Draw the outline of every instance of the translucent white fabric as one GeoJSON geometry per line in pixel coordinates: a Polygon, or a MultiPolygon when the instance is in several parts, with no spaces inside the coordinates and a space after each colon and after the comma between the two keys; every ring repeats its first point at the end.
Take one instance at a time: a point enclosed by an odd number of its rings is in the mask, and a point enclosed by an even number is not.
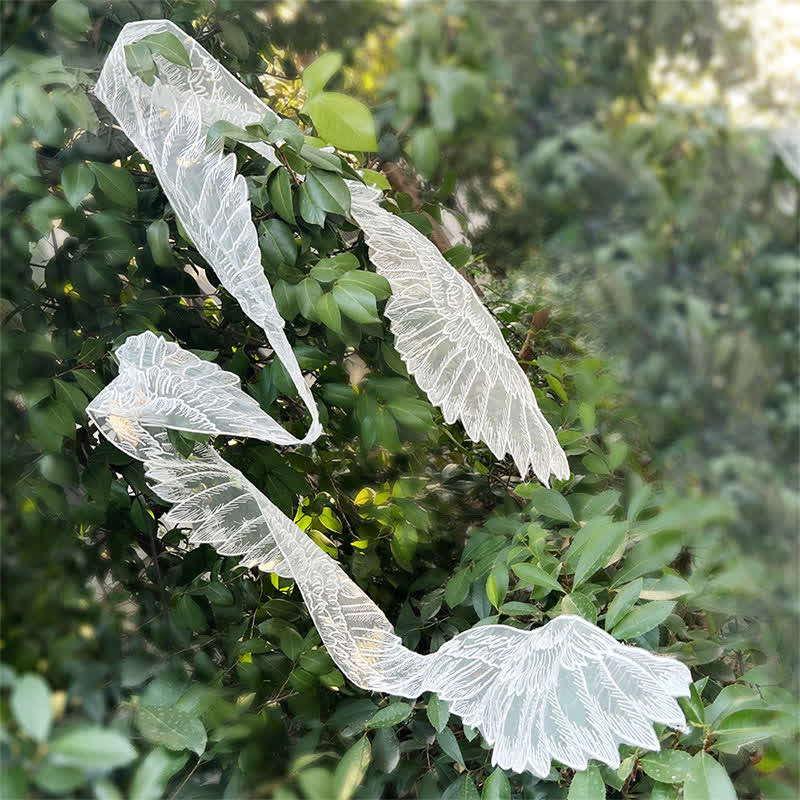
{"type": "MultiPolygon", "coordinates": [[[[685,720],[674,698],[689,694],[690,674],[680,662],[625,645],[579,617],[565,615],[532,632],[491,624],[461,633],[431,655],[422,656],[404,647],[381,611],[344,571],[212,447],[197,445],[189,457],[182,457],[169,440],[168,430],[254,438],[286,446],[313,441],[321,431],[316,406],[291,350],[262,268],[243,177],[236,177],[234,157],[204,147],[207,128],[221,118],[243,127],[271,112],[194,41],[168,21],[150,21],[126,25],[107,59],[95,92],[152,165],[168,199],[192,241],[248,315],[262,327],[312,416],[311,428],[301,440],[290,435],[241,389],[237,377],[150,332],[131,337],[117,351],[120,373],[89,405],[88,411],[100,431],[121,450],[142,461],[155,493],[173,506],[163,522],[189,531],[190,544],[210,543],[218,552],[295,580],[329,654],[352,682],[363,688],[411,698],[432,690],[493,746],[493,764],[546,776],[552,759],[581,770],[592,757],[616,767],[620,743],[658,750],[653,721],[680,728],[685,720]],[[151,88],[128,72],[122,48],[144,35],[169,31],[183,42],[191,58],[191,68],[178,67],[158,57],[159,76],[151,88]]],[[[418,383],[449,421],[461,418],[470,437],[484,440],[499,457],[510,451],[523,476],[531,467],[541,480],[570,475],[566,458],[538,407],[527,380],[509,352],[493,320],[466,283],[423,235],[379,207],[380,193],[351,181],[352,218],[363,229],[375,267],[388,278],[394,293],[387,306],[398,349],[418,383]]],[[[274,159],[270,146],[256,144],[253,148],[274,159]]]]}

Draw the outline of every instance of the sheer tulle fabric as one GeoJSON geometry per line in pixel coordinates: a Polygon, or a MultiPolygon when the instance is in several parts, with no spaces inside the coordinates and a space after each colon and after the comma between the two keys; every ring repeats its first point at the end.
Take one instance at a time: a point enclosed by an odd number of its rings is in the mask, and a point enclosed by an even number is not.
{"type": "MultiPolygon", "coordinates": [[[[307,444],[321,433],[316,406],[288,342],[263,271],[244,180],[236,175],[234,158],[205,147],[206,129],[220,118],[244,126],[272,112],[179,28],[164,20],[127,24],[107,59],[95,92],[151,164],[174,210],[198,250],[212,266],[223,285],[262,328],[311,414],[311,425],[304,438],[293,437],[243,392],[236,377],[150,332],[131,337],[118,349],[119,376],[95,398],[87,409],[101,432],[121,450],[142,461],[154,491],[172,506],[163,524],[188,530],[191,545],[211,544],[218,552],[296,581],[328,652],[349,679],[362,688],[412,698],[433,690],[493,746],[493,764],[546,776],[552,759],[581,770],[592,757],[616,767],[620,743],[658,750],[653,721],[681,729],[685,720],[674,698],[688,694],[690,674],[680,662],[626,646],[579,617],[563,616],[532,632],[491,624],[461,633],[427,657],[405,648],[382,612],[343,571],[251,483],[209,446],[198,446],[185,458],[170,443],[168,430],[253,438],[282,445],[307,444]],[[159,77],[151,88],[128,72],[122,48],[147,34],[169,32],[183,41],[192,61],[189,69],[158,59],[159,77]]],[[[380,193],[351,181],[352,217],[363,231],[374,264],[394,290],[386,309],[398,349],[413,376],[450,423],[460,418],[472,439],[485,441],[498,458],[510,453],[523,476],[531,469],[542,480],[570,475],[566,458],[496,324],[470,288],[424,236],[380,207],[380,193]]],[[[269,160],[275,157],[268,145],[251,145],[269,160]]]]}

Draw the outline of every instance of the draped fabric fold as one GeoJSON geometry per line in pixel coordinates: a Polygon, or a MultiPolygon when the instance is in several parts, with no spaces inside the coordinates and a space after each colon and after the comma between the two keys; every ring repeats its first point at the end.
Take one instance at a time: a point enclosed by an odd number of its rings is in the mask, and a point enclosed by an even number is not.
{"type": "MultiPolygon", "coordinates": [[[[626,646],[579,617],[565,615],[532,632],[490,624],[461,633],[427,657],[405,648],[382,612],[345,572],[237,470],[210,446],[198,444],[186,458],[171,443],[168,430],[253,438],[285,446],[312,442],[322,432],[316,406],[287,339],[262,267],[244,179],[235,175],[235,158],[205,144],[207,128],[221,118],[243,127],[272,112],[179,28],[164,20],[127,24],[107,59],[95,91],[150,163],[186,232],[227,289],[265,333],[311,415],[311,426],[302,439],[290,434],[241,389],[237,377],[150,332],[130,337],[117,351],[120,373],[86,409],[101,432],[117,447],[144,463],[145,473],[156,494],[172,506],[163,524],[188,530],[190,545],[211,544],[219,553],[295,580],[328,652],[349,679],[362,688],[412,698],[433,690],[493,746],[493,764],[546,776],[552,759],[581,770],[592,757],[616,767],[620,743],[658,750],[653,721],[680,728],[685,720],[674,698],[689,694],[690,673],[680,662],[626,646]],[[159,76],[151,88],[127,71],[123,47],[144,36],[165,31],[178,37],[189,52],[191,68],[178,67],[158,57],[159,76]]],[[[398,349],[418,383],[450,422],[461,418],[470,437],[484,440],[499,458],[509,452],[523,475],[531,468],[542,481],[570,475],[566,458],[493,319],[466,283],[423,236],[378,206],[380,193],[350,181],[353,220],[362,228],[375,267],[388,279],[394,292],[387,307],[398,349]]],[[[268,145],[249,145],[271,160],[276,157],[268,145]]]]}

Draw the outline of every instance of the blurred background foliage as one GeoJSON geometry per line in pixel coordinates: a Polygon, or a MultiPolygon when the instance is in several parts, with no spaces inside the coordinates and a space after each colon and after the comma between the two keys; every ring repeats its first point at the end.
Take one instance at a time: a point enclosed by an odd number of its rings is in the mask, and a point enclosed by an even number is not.
{"type": "MultiPolygon", "coordinates": [[[[0,109],[2,220],[2,666],[0,670],[1,797],[202,798],[446,797],[451,798],[795,798],[797,794],[798,247],[800,240],[798,178],[771,135],[797,113],[798,5],[791,2],[427,2],[230,2],[135,0],[3,4],[0,109]],[[328,436],[294,452],[236,439],[216,445],[350,573],[387,613],[408,646],[427,652],[481,620],[532,628],[563,612],[582,614],[627,642],[681,657],[695,673],[685,735],[658,729],[665,752],[655,755],[624,747],[619,771],[594,766],[579,775],[557,764],[546,781],[492,769],[487,746],[433,695],[405,704],[349,686],[323,649],[293,585],[270,574],[244,570],[205,547],[185,553],[181,531],[158,530],[164,508],[146,487],[140,466],[96,437],[84,406],[116,373],[112,350],[131,333],[154,329],[237,374],[261,405],[298,432],[305,428],[282,367],[179,229],[151,171],[88,90],[122,24],[163,15],[181,25],[280,113],[315,134],[303,107],[312,86],[304,69],[328,52],[327,87],[369,103],[376,125],[376,152],[345,159],[390,192],[392,209],[428,234],[481,293],[533,381],[541,405],[570,456],[573,477],[550,490],[527,483],[441,418],[407,378],[380,313],[387,294],[337,209],[301,206],[285,169],[268,176],[263,162],[238,148],[262,235],[264,263],[302,368],[311,375],[328,436]],[[359,307],[340,300],[340,282],[360,281],[359,307]],[[294,203],[281,201],[284,180],[294,203]]],[[[314,167],[290,147],[285,155],[300,172],[314,167]]]]}

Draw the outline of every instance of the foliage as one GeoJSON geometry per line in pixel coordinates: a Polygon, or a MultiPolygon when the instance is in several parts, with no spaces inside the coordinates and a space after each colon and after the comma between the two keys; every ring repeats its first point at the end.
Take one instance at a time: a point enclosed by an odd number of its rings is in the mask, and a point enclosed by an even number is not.
{"type": "MultiPolygon", "coordinates": [[[[768,567],[728,535],[739,507],[700,486],[675,487],[656,466],[616,366],[587,345],[583,325],[565,311],[536,333],[536,359],[527,363],[539,402],[569,455],[573,476],[552,489],[518,481],[513,469],[444,421],[406,375],[381,312],[390,288],[371,270],[365,247],[345,218],[349,197],[342,179],[362,166],[372,118],[346,88],[339,65],[353,63],[359,36],[384,20],[385,9],[363,2],[343,19],[340,5],[302,4],[288,21],[272,6],[58,1],[35,34],[2,56],[3,221],[3,641],[0,698],[3,796],[238,798],[460,797],[785,797],[795,777],[795,706],[777,631],[765,614],[768,567]],[[488,745],[433,695],[410,701],[367,694],[348,684],[325,651],[292,582],[238,566],[205,546],[186,553],[182,532],[158,529],[165,508],[147,488],[141,466],[99,438],[85,416],[86,403],[116,374],[113,349],[132,333],[154,329],[238,375],[261,406],[298,434],[306,423],[281,364],[181,231],[148,165],[85,93],[120,26],[134,17],[163,14],[178,22],[285,115],[285,121],[245,131],[217,125],[248,181],[266,270],[300,365],[311,377],[327,436],[295,452],[231,438],[214,444],[353,576],[396,625],[406,645],[427,653],[472,625],[496,621],[528,629],[562,613],[580,614],[632,644],[676,655],[692,667],[696,681],[686,703],[687,733],[657,729],[664,748],[658,755],[624,748],[620,770],[594,766],[582,774],[558,766],[545,781],[492,769],[488,745]],[[237,143],[251,137],[282,141],[277,169],[237,143]],[[325,117],[351,124],[327,126],[312,104],[325,96],[325,117]],[[357,128],[345,110],[359,104],[357,128]],[[322,62],[309,55],[328,44],[322,62]]],[[[441,210],[434,193],[457,166],[459,147],[504,148],[489,99],[499,92],[477,7],[421,6],[401,39],[376,119],[379,154],[363,177],[384,184],[385,136],[393,135],[427,179],[425,217],[404,193],[392,193],[389,208],[427,231],[441,210]],[[438,128],[434,69],[453,75],[477,98],[450,132],[438,128]],[[405,79],[424,86],[424,104],[399,114],[405,79]],[[431,129],[441,153],[432,159],[431,129]]],[[[583,136],[625,165],[645,163],[632,182],[672,208],[650,175],[659,152],[648,127],[631,133],[627,151],[601,133],[573,131],[519,163],[521,174],[556,188],[526,201],[546,203],[550,231],[595,229],[590,212],[570,202],[595,184],[570,184],[570,172],[586,168],[583,136]]],[[[486,299],[516,351],[541,305],[526,294],[487,291],[486,299]]],[[[612,243],[578,235],[571,246],[592,264],[612,243]]],[[[762,281],[783,275],[783,256],[764,243],[762,281]]],[[[464,247],[448,257],[481,273],[481,263],[464,247]]],[[[711,284],[711,241],[696,245],[711,284]]],[[[684,143],[692,132],[678,126],[668,147],[684,143]]],[[[685,184],[709,186],[688,164],[685,184]]],[[[683,420],[670,417],[658,451],[683,420]]],[[[131,61],[147,78],[148,59],[131,61]]],[[[669,247],[668,234],[647,247],[669,247]]]]}

